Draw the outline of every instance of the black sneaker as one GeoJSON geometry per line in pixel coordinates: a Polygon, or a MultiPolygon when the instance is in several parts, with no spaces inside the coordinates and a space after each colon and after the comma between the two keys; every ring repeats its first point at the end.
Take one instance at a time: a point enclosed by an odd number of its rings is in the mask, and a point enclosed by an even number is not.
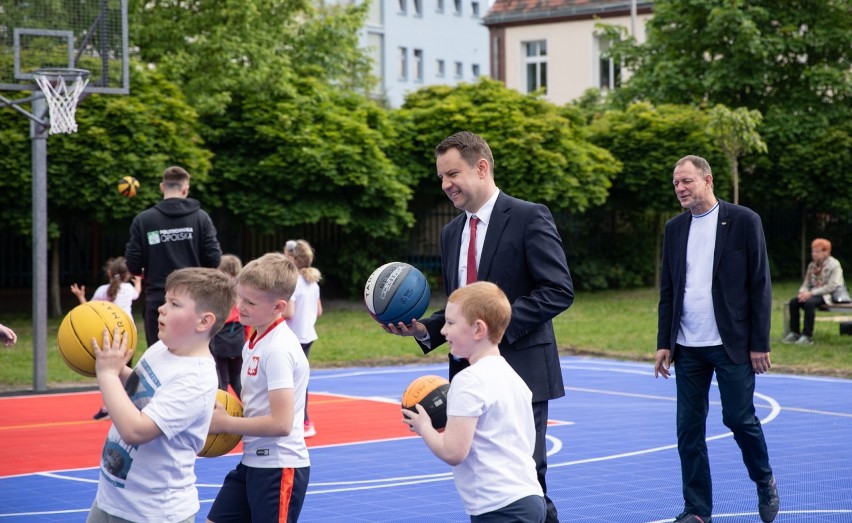
{"type": "Polygon", "coordinates": [[[777,490],[776,482],[773,476],[765,486],[757,485],[759,516],[764,523],[770,523],[774,521],[779,511],[780,505],[780,499],[777,490]]]}
{"type": "Polygon", "coordinates": [[[712,521],[711,516],[701,516],[686,512],[682,512],[675,520],[674,523],[711,523],[712,521]]]}

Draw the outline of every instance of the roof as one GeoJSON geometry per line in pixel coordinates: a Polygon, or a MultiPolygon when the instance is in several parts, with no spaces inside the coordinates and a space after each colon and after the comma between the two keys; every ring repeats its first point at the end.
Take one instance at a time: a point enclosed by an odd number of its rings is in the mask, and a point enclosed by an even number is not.
{"type": "MultiPolygon", "coordinates": [[[[539,22],[543,20],[553,21],[571,19],[588,19],[596,17],[604,17],[629,14],[631,7],[631,0],[496,0],[482,22],[487,26],[496,25],[513,25],[528,22],[539,22]]],[[[653,4],[652,0],[636,0],[637,12],[650,12],[653,4]]]]}

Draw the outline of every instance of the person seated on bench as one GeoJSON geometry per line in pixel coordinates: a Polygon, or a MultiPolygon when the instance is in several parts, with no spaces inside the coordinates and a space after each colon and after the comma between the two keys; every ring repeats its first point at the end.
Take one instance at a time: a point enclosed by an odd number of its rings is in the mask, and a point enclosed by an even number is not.
{"type": "Polygon", "coordinates": [[[792,343],[800,345],[812,345],[816,307],[827,303],[831,305],[831,293],[840,286],[844,286],[843,272],[838,260],[830,256],[831,244],[828,239],[818,238],[811,243],[811,254],[813,261],[809,263],[804,281],[797,294],[789,303],[790,323],[790,332],[783,338],[782,343],[792,343]],[[804,310],[804,326],[800,331],[800,310],[804,310]]]}

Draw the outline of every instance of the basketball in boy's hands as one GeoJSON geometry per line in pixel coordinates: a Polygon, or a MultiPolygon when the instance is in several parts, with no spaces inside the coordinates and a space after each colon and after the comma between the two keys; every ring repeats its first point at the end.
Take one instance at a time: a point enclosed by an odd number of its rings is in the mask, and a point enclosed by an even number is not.
{"type": "Polygon", "coordinates": [[[120,194],[128,198],[132,198],[136,196],[137,192],[140,187],[140,183],[135,177],[129,176],[124,176],[118,183],[117,189],[120,194]]]}
{"type": "MultiPolygon", "coordinates": [[[[199,457],[217,457],[228,453],[241,441],[241,435],[225,433],[219,433],[217,434],[208,434],[205,444],[198,454],[199,457]]],[[[230,392],[219,389],[217,392],[217,402],[222,404],[225,408],[230,416],[243,417],[243,409],[239,399],[230,392]]]]}
{"type": "Polygon", "coordinates": [[[108,330],[110,342],[112,340],[115,329],[119,328],[119,335],[127,334],[127,350],[136,349],[137,333],[135,325],[131,317],[120,307],[114,303],[105,301],[90,301],[76,307],[67,313],[60,325],[57,337],[59,352],[65,362],[71,369],[84,376],[95,377],[95,356],[91,341],[94,338],[102,349],[104,328],[108,330]]]}
{"type": "Polygon", "coordinates": [[[364,292],[364,299],[371,316],[384,326],[390,323],[395,325],[402,321],[407,325],[411,323],[412,318],[419,319],[424,313],[429,305],[430,291],[428,282],[423,274],[417,269],[411,265],[403,262],[391,262],[380,267],[371,274],[367,281],[364,292]]]}
{"type": "Polygon", "coordinates": [[[420,404],[429,416],[431,420],[433,428],[440,431],[445,428],[447,421],[447,395],[450,385],[448,380],[440,376],[434,375],[426,375],[418,378],[411,382],[404,392],[402,398],[402,407],[409,410],[416,412],[415,404],[420,404]]]}

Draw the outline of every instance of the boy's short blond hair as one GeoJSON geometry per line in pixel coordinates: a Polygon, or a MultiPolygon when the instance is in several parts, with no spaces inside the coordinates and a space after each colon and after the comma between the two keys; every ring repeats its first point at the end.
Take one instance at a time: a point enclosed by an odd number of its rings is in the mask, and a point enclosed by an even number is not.
{"type": "Polygon", "coordinates": [[[165,287],[166,291],[186,293],[195,303],[196,313],[212,313],[215,317],[215,324],[208,334],[210,339],[221,329],[235,304],[236,300],[236,292],[234,283],[226,274],[216,269],[195,267],[179,269],[173,272],[167,277],[165,287]]]}
{"type": "Polygon", "coordinates": [[[496,285],[490,282],[480,281],[456,290],[450,295],[448,301],[457,305],[462,315],[470,325],[477,320],[482,320],[489,328],[489,341],[495,344],[499,344],[511,319],[511,306],[504,292],[496,285]]]}
{"type": "Polygon", "coordinates": [[[243,267],[237,277],[236,282],[241,285],[249,286],[260,291],[269,293],[278,299],[288,300],[292,297],[298,278],[298,268],[281,252],[271,252],[253,260],[243,267]]]}

